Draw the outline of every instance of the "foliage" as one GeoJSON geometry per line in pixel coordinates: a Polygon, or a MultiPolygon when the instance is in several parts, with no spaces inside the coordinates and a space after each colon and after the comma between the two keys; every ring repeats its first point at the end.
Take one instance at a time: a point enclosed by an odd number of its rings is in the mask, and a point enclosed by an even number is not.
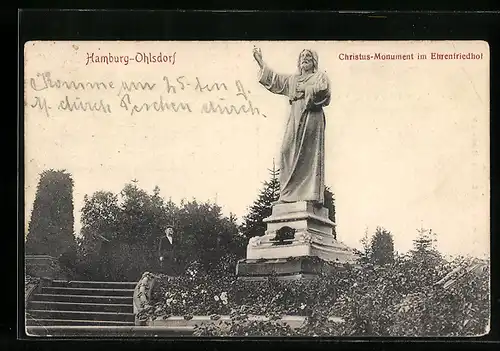
{"type": "Polygon", "coordinates": [[[263,187],[258,196],[249,210],[249,213],[243,218],[243,222],[241,229],[247,239],[256,236],[260,236],[265,235],[266,225],[263,221],[264,219],[272,214],[272,207],[273,203],[279,200],[280,189],[279,176],[279,172],[273,161],[273,168],[269,170],[270,174],[270,180],[263,183],[263,187]]]}
{"type": "Polygon", "coordinates": [[[437,242],[437,234],[430,229],[421,228],[417,230],[417,237],[413,240],[414,245],[412,250],[410,250],[410,254],[414,259],[418,261],[423,265],[434,266],[440,263],[442,259],[441,255],[434,244],[437,242]]]}
{"type": "Polygon", "coordinates": [[[271,278],[266,281],[240,281],[229,275],[216,278],[206,275],[171,278],[160,276],[153,290],[154,316],[187,315],[231,315],[231,321],[199,326],[195,330],[195,335],[216,336],[386,336],[449,336],[482,335],[487,329],[489,321],[489,277],[488,262],[475,263],[483,269],[469,269],[474,262],[463,258],[458,258],[450,262],[441,261],[436,267],[424,264],[410,255],[396,257],[393,262],[381,266],[368,263],[358,266],[340,266],[310,281],[281,281],[271,278]],[[306,322],[301,328],[292,330],[278,320],[282,315],[301,315],[307,317],[306,322]],[[258,315],[270,317],[267,321],[249,320],[250,315],[258,315]],[[329,320],[329,316],[341,317],[345,322],[341,323],[329,320]]]}
{"type": "MultiPolygon", "coordinates": [[[[341,331],[343,335],[411,336],[440,336],[479,335],[484,333],[488,325],[489,305],[488,275],[484,272],[463,276],[457,283],[454,290],[448,290],[434,284],[450,272],[455,263],[442,263],[434,268],[409,256],[397,258],[394,263],[382,266],[363,265],[357,273],[356,282],[338,300],[332,309],[346,320],[341,331]],[[465,331],[464,325],[469,325],[470,329],[465,331]]],[[[466,268],[469,264],[465,262],[461,265],[466,268]]]]}
{"type": "Polygon", "coordinates": [[[120,194],[121,199],[120,210],[118,214],[118,224],[117,233],[119,241],[133,245],[142,245],[148,247],[154,246],[155,241],[162,235],[167,224],[166,211],[163,211],[164,207],[164,203],[159,194],[159,188],[156,187],[153,194],[149,195],[145,190],[139,188],[136,181],[132,181],[132,183],[126,184],[120,194]]]}
{"type": "Polygon", "coordinates": [[[73,181],[71,175],[63,170],[54,170],[50,169],[41,173],[37,189],[26,240],[25,249],[26,254],[49,255],[59,259],[63,255],[73,256],[76,249],[76,245],[73,226],[74,226],[73,201],[73,181]]]}
{"type": "Polygon", "coordinates": [[[390,332],[402,335],[423,334],[431,336],[445,335],[450,336],[471,336],[484,334],[488,328],[490,307],[489,297],[489,263],[463,257],[459,257],[444,264],[440,271],[440,276],[448,272],[437,284],[431,284],[424,286],[419,290],[407,295],[395,308],[394,327],[390,332]]]}
{"type": "MultiPolygon", "coordinates": [[[[326,186],[324,190],[324,206],[328,209],[329,213],[329,218],[332,222],[336,223],[335,199],[334,195],[328,186],[326,186]]],[[[333,235],[336,240],[336,227],[334,227],[333,230],[333,235]]]]}
{"type": "Polygon", "coordinates": [[[365,231],[364,235],[361,239],[360,242],[363,246],[363,250],[357,250],[358,258],[359,263],[364,264],[368,263],[370,261],[371,253],[371,243],[370,238],[368,235],[368,228],[366,228],[365,231]]]}
{"type": "Polygon", "coordinates": [[[196,336],[213,336],[211,337],[233,336],[266,337],[264,336],[277,337],[296,337],[311,336],[315,337],[320,336],[329,336],[338,335],[339,326],[337,322],[332,322],[324,313],[312,311],[306,318],[302,325],[297,328],[293,328],[281,319],[281,315],[274,313],[263,315],[264,319],[260,319],[252,318],[247,312],[246,306],[242,306],[238,309],[233,309],[230,314],[230,321],[220,321],[216,323],[204,323],[200,325],[196,325],[193,334],[196,336]]]}
{"type": "Polygon", "coordinates": [[[240,308],[231,310],[230,317],[230,321],[221,321],[214,323],[206,323],[195,326],[194,336],[251,336],[270,336],[274,337],[279,336],[294,336],[298,334],[288,325],[280,321],[278,315],[273,315],[267,316],[268,320],[252,320],[248,314],[246,306],[241,306],[240,308]]]}
{"type": "Polygon", "coordinates": [[[235,268],[237,259],[243,257],[246,243],[244,238],[238,234],[236,219],[232,214],[229,218],[222,215],[220,206],[208,202],[202,203],[195,200],[182,202],[180,207],[171,201],[165,201],[160,195],[160,189],[156,186],[151,195],[138,186],[136,180],[124,186],[123,190],[118,194],[106,191],[98,191],[90,196],[85,196],[81,219],[82,227],[78,241],[78,258],[77,269],[80,276],[90,279],[123,280],[138,280],[144,271],[155,271],[159,269],[159,263],[157,255],[159,240],[167,226],[174,226],[175,246],[177,261],[172,263],[180,271],[194,261],[201,262],[204,271],[218,270],[221,263],[235,268]]]}
{"type": "Polygon", "coordinates": [[[95,279],[110,279],[111,277],[104,272],[105,261],[109,259],[106,248],[107,242],[117,240],[119,208],[117,196],[111,192],[101,191],[97,191],[91,196],[85,195],[81,218],[82,227],[78,239],[78,260],[77,267],[81,275],[89,275],[95,279]]]}
{"type": "Polygon", "coordinates": [[[391,233],[385,229],[381,227],[377,227],[375,232],[371,240],[370,257],[372,263],[375,264],[381,265],[393,262],[394,258],[394,247],[393,238],[391,233]]]}
{"type": "Polygon", "coordinates": [[[207,202],[202,204],[194,200],[182,203],[178,212],[177,223],[177,236],[179,237],[177,255],[178,253],[179,264],[183,267],[194,261],[200,262],[204,271],[209,272],[215,270],[223,257],[228,253],[234,253],[234,255],[243,255],[244,245],[243,238],[238,237],[238,229],[234,218],[227,218],[222,215],[220,206],[207,202]]]}
{"type": "Polygon", "coordinates": [[[365,230],[365,234],[360,241],[364,249],[358,252],[358,262],[361,264],[366,264],[368,263],[377,265],[381,265],[394,262],[394,246],[392,233],[381,227],[377,227],[375,232],[370,238],[368,234],[368,229],[365,230]]]}
{"type": "Polygon", "coordinates": [[[245,307],[249,314],[266,315],[269,311],[280,314],[304,315],[311,309],[325,309],[327,305],[334,302],[339,290],[345,288],[349,283],[341,272],[331,279],[325,281],[321,278],[310,280],[284,281],[273,278],[263,281],[239,281],[232,271],[224,275],[218,274],[200,274],[194,277],[188,274],[177,277],[169,277],[160,275],[153,289],[152,298],[156,305],[158,317],[163,314],[172,315],[180,315],[189,314],[196,315],[229,314],[232,309],[245,307]]]}

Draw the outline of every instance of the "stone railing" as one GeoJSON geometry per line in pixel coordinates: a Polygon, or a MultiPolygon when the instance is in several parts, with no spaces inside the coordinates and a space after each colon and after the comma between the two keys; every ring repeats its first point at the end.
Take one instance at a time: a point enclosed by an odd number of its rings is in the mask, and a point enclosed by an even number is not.
{"type": "Polygon", "coordinates": [[[134,290],[133,299],[133,309],[135,316],[135,325],[147,325],[149,317],[148,318],[148,313],[153,307],[151,304],[151,294],[152,290],[155,280],[155,275],[149,272],[145,272],[139,281],[134,290]]]}
{"type": "Polygon", "coordinates": [[[25,303],[26,303],[30,300],[32,295],[36,292],[38,288],[41,283],[41,278],[29,276],[25,276],[25,303]]]}
{"type": "MultiPolygon", "coordinates": [[[[189,328],[193,331],[197,325],[216,323],[221,321],[229,324],[221,324],[221,329],[228,329],[232,318],[228,315],[213,315],[211,316],[173,316],[157,317],[146,322],[148,326],[156,327],[179,328],[189,328]]],[[[293,329],[297,329],[303,326],[307,323],[307,317],[295,315],[285,315],[280,318],[280,322],[287,325],[293,329]]],[[[262,322],[269,321],[269,317],[258,315],[249,315],[247,320],[251,321],[262,322]]],[[[335,323],[343,323],[344,319],[337,317],[330,317],[328,321],[335,323]]]]}
{"type": "Polygon", "coordinates": [[[47,255],[25,255],[25,264],[26,274],[35,277],[45,278],[52,279],[64,279],[65,277],[61,270],[59,263],[57,259],[51,256],[47,255]]]}
{"type": "Polygon", "coordinates": [[[46,286],[50,286],[52,283],[52,279],[48,278],[44,278],[29,276],[31,275],[26,275],[25,278],[25,323],[32,318],[26,311],[27,311],[29,303],[37,292],[40,292],[42,287],[46,286]]]}

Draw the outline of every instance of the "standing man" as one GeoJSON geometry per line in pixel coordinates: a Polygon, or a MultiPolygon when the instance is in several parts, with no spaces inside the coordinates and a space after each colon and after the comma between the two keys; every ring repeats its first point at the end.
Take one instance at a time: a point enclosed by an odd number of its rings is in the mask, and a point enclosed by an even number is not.
{"type": "Polygon", "coordinates": [[[159,259],[160,271],[165,274],[171,276],[176,274],[175,264],[176,264],[174,247],[175,243],[174,236],[174,231],[172,226],[168,226],[165,231],[165,236],[161,237],[160,239],[158,251],[159,259]]]}

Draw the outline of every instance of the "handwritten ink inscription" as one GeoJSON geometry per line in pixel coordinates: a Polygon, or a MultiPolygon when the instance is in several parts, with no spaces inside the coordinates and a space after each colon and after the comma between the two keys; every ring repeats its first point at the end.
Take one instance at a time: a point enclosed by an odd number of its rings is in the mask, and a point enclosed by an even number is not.
{"type": "Polygon", "coordinates": [[[205,115],[250,115],[266,117],[251,99],[251,91],[245,89],[243,84],[239,79],[231,82],[221,81],[205,81],[199,77],[178,76],[174,77],[163,76],[157,81],[124,80],[120,81],[79,81],[54,78],[50,72],[42,72],[29,79],[29,88],[37,93],[27,105],[31,108],[41,111],[49,118],[53,107],[59,112],[81,113],[88,112],[105,115],[120,111],[132,116],[148,112],[154,112],[167,114],[194,113],[205,115]],[[54,90],[61,92],[62,98],[55,98],[47,93],[54,90]]]}
{"type": "Polygon", "coordinates": [[[48,118],[49,114],[48,110],[52,108],[48,106],[47,107],[47,102],[45,98],[41,98],[40,96],[35,96],[35,102],[29,106],[32,108],[38,109],[43,111],[48,118]]]}

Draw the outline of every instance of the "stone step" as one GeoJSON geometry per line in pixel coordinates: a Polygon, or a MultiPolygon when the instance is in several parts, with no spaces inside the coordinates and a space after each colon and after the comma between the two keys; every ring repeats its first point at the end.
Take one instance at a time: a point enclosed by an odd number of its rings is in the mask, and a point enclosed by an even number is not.
{"type": "Polygon", "coordinates": [[[113,282],[91,281],[73,281],[57,280],[53,280],[51,286],[56,287],[60,287],[83,288],[92,288],[101,289],[99,288],[108,289],[133,289],[137,286],[137,282],[113,282]]]}
{"type": "Polygon", "coordinates": [[[33,319],[58,319],[81,320],[111,321],[128,321],[135,322],[134,313],[110,312],[97,312],[79,311],[57,310],[34,310],[30,309],[26,311],[26,316],[33,319]]]}
{"type": "Polygon", "coordinates": [[[82,288],[60,287],[42,287],[41,293],[46,294],[51,294],[74,295],[81,295],[104,296],[133,296],[134,289],[115,289],[101,288],[97,289],[93,288],[82,288]]]}
{"type": "Polygon", "coordinates": [[[76,311],[99,312],[112,312],[133,313],[133,304],[111,304],[89,303],[62,302],[56,301],[39,301],[35,300],[29,302],[28,309],[35,310],[48,310],[71,311],[76,311]]]}
{"type": "Polygon", "coordinates": [[[82,295],[73,295],[51,294],[34,294],[31,300],[42,301],[69,302],[80,303],[93,303],[116,304],[128,304],[132,305],[133,301],[133,296],[104,296],[82,295]]]}
{"type": "Polygon", "coordinates": [[[29,319],[25,322],[28,330],[30,326],[39,326],[40,328],[44,328],[47,326],[58,326],[59,328],[69,326],[92,326],[96,327],[101,328],[105,326],[128,326],[129,329],[131,325],[134,326],[134,322],[126,321],[110,321],[88,320],[81,320],[59,319],[29,319]]]}
{"type": "Polygon", "coordinates": [[[84,326],[73,325],[69,326],[32,326],[26,328],[26,333],[31,336],[40,336],[83,337],[87,336],[116,337],[160,337],[183,336],[188,336],[192,335],[194,328],[190,327],[171,327],[167,328],[163,327],[131,326],[110,326],[102,325],[84,326]]]}

